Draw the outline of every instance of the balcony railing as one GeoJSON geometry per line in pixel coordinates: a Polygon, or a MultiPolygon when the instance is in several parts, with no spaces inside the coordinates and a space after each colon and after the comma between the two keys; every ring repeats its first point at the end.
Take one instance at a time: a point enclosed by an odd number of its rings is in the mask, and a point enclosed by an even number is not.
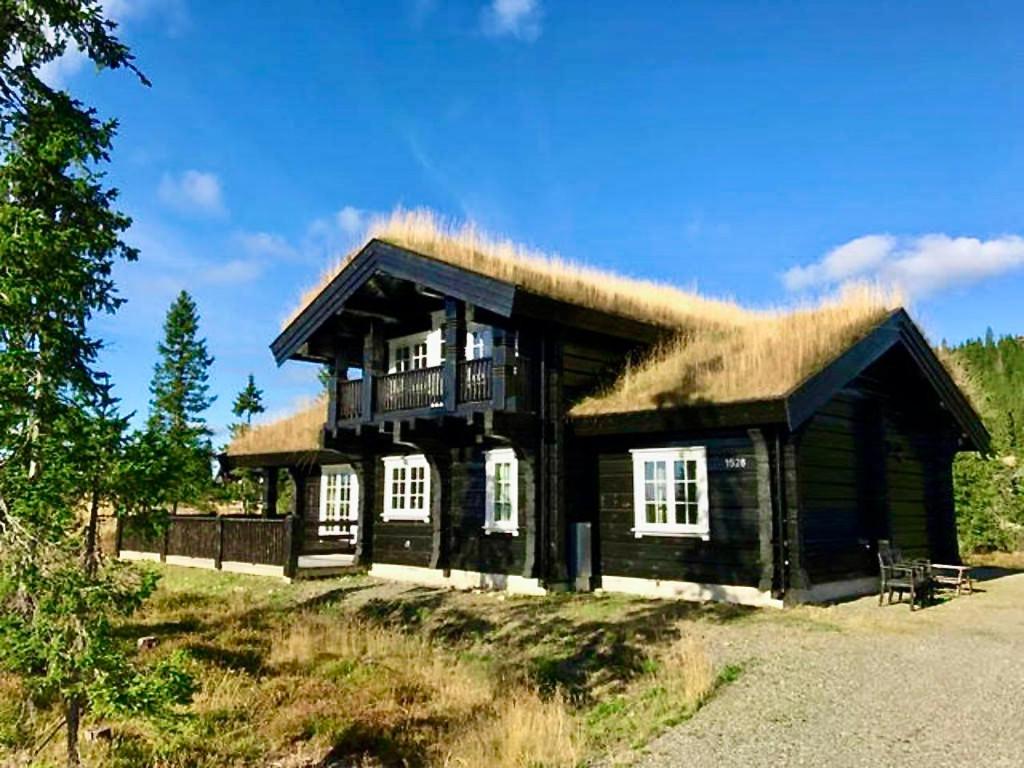
{"type": "MultiPolygon", "coordinates": [[[[460,405],[492,402],[497,392],[504,392],[501,403],[494,406],[502,410],[533,411],[535,385],[529,358],[516,357],[504,366],[496,367],[491,358],[462,361],[458,364],[456,402],[460,405]],[[504,384],[501,390],[496,389],[496,378],[504,384]]],[[[374,395],[373,413],[382,413],[443,407],[445,400],[444,365],[390,374],[373,379],[374,395]]],[[[364,379],[339,382],[336,392],[334,415],[338,422],[372,419],[373,415],[364,413],[364,379]]]]}
{"type": "Polygon", "coordinates": [[[443,404],[443,366],[436,366],[386,375],[376,381],[376,400],[378,411],[393,411],[431,407],[443,404]]]}
{"type": "Polygon", "coordinates": [[[337,393],[337,419],[342,420],[358,419],[362,413],[362,380],[343,381],[339,383],[337,393]]]}
{"type": "Polygon", "coordinates": [[[459,362],[458,389],[458,402],[462,403],[469,402],[480,402],[490,400],[492,396],[492,358],[484,358],[459,362]]]}

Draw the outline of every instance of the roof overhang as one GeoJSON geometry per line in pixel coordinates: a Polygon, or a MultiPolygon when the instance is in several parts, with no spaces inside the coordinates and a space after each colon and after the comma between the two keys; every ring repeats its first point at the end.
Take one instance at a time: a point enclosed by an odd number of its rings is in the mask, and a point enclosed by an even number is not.
{"type": "Polygon", "coordinates": [[[502,317],[508,317],[512,311],[516,290],[514,285],[456,267],[374,239],[369,242],[287,326],[270,345],[276,361],[279,365],[289,358],[303,358],[301,349],[315,331],[343,308],[347,300],[375,274],[380,272],[426,286],[490,311],[502,317]]]}

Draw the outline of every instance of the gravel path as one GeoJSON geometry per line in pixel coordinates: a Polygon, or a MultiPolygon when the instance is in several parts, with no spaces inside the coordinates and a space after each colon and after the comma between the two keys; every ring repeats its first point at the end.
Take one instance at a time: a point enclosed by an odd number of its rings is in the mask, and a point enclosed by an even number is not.
{"type": "Polygon", "coordinates": [[[983,592],[958,598],[911,614],[905,605],[877,608],[874,597],[827,609],[804,608],[731,624],[706,626],[706,638],[718,663],[741,662],[745,669],[738,680],[721,691],[697,716],[656,740],[636,764],[642,768],[796,766],[934,768],[973,766],[1019,768],[1024,765],[1024,574],[998,576],[978,584],[983,592]]]}

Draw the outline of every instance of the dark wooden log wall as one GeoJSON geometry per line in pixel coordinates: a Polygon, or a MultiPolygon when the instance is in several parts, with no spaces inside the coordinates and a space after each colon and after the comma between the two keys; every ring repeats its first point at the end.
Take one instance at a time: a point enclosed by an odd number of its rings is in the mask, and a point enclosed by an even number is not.
{"type": "Polygon", "coordinates": [[[451,476],[452,522],[452,549],[450,559],[450,568],[491,573],[523,574],[525,561],[525,541],[528,535],[524,523],[528,517],[526,507],[533,504],[532,480],[528,471],[524,471],[525,462],[520,458],[518,477],[519,522],[520,526],[519,535],[484,532],[486,498],[485,479],[485,449],[478,446],[453,451],[451,476]]]}
{"type": "MultiPolygon", "coordinates": [[[[375,457],[378,470],[375,474],[373,486],[373,562],[424,567],[432,567],[435,528],[434,523],[441,511],[433,500],[439,498],[435,480],[435,472],[431,471],[431,522],[383,520],[385,484],[385,473],[379,457],[375,457]]],[[[394,454],[401,453],[396,450],[394,454]]]]}
{"type": "Polygon", "coordinates": [[[763,513],[762,502],[771,502],[759,495],[758,461],[765,461],[765,456],[760,457],[746,431],[721,433],[681,441],[678,436],[623,436],[615,438],[615,450],[605,438],[597,452],[598,513],[599,519],[596,567],[599,574],[643,578],[760,587],[763,567],[759,535],[763,513]],[[637,539],[632,530],[635,526],[631,448],[703,445],[707,447],[710,539],[646,536],[637,539]],[[745,460],[746,466],[740,469],[726,467],[726,458],[745,460]]]}
{"type": "Polygon", "coordinates": [[[945,561],[958,559],[952,487],[952,461],[955,451],[952,417],[940,407],[937,397],[901,349],[896,349],[873,365],[815,414],[797,438],[801,562],[810,584],[877,575],[877,541],[887,537],[908,556],[945,561]]]}

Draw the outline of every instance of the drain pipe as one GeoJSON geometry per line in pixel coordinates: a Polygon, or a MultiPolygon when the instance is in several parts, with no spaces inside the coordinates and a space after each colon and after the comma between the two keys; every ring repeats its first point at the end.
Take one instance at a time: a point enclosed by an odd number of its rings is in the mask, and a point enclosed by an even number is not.
{"type": "Polygon", "coordinates": [[[776,495],[776,536],[777,542],[775,559],[778,578],[778,597],[784,599],[788,588],[789,572],[788,531],[788,519],[787,500],[783,454],[783,446],[781,438],[781,429],[777,428],[774,431],[775,440],[774,461],[776,495]]]}

